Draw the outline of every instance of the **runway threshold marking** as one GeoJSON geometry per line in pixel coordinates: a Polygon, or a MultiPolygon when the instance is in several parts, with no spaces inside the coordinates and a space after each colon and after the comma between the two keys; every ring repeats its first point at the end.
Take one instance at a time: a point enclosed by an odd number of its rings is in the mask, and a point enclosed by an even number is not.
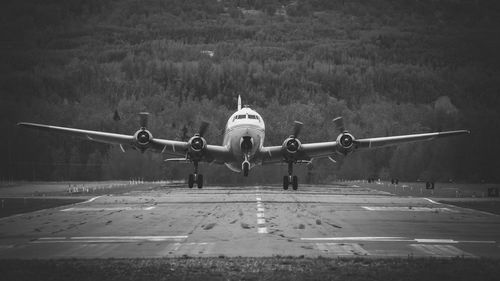
{"type": "Polygon", "coordinates": [[[428,254],[432,256],[445,257],[475,257],[475,256],[469,253],[459,249],[451,245],[443,245],[437,244],[439,245],[427,244],[411,244],[410,246],[426,254],[428,254]]]}
{"type": "Polygon", "coordinates": [[[367,256],[369,255],[368,251],[367,251],[358,244],[354,243],[316,243],[316,247],[321,251],[326,253],[333,254],[339,256],[367,256]]]}

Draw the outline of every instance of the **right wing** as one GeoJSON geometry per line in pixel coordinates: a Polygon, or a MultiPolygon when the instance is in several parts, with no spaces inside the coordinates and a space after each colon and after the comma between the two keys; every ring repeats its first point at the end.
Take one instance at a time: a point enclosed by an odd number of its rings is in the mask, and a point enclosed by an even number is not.
{"type": "MultiPolygon", "coordinates": [[[[131,146],[137,148],[141,148],[135,135],[129,135],[112,133],[99,131],[85,130],[73,128],[55,126],[32,123],[22,122],[17,124],[19,126],[25,128],[58,133],[97,142],[124,146],[131,146]]],[[[157,152],[164,153],[171,155],[182,156],[186,156],[189,151],[190,142],[161,139],[159,138],[151,138],[147,145],[147,149],[151,149],[157,152]]],[[[207,145],[202,160],[209,162],[224,163],[231,155],[226,147],[214,145],[207,145]]]]}

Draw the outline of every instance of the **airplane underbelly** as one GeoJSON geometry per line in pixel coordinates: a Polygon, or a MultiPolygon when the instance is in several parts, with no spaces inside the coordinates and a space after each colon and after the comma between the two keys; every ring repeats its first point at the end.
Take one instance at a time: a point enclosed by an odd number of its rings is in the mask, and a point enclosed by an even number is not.
{"type": "Polygon", "coordinates": [[[254,161],[254,156],[257,151],[261,147],[264,140],[264,131],[261,127],[248,125],[246,126],[241,126],[235,127],[227,131],[225,139],[229,145],[235,161],[226,164],[227,167],[233,171],[237,172],[241,172],[241,165],[245,158],[246,154],[250,163],[250,169],[255,165],[254,161]]]}

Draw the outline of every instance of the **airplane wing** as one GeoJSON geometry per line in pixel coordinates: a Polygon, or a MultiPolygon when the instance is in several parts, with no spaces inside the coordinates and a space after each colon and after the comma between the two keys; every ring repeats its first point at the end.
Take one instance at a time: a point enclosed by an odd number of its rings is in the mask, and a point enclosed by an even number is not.
{"type": "MultiPolygon", "coordinates": [[[[22,122],[17,124],[19,126],[25,128],[58,133],[97,142],[116,145],[125,146],[140,148],[136,135],[128,135],[97,131],[47,125],[32,123],[22,122]]],[[[189,142],[182,141],[168,140],[156,138],[151,138],[147,144],[147,149],[151,149],[157,152],[180,156],[186,156],[189,149],[189,142]]],[[[203,160],[209,162],[223,162],[231,155],[226,147],[213,145],[207,145],[205,151],[203,160]]]]}
{"type": "Polygon", "coordinates": [[[395,136],[383,137],[372,138],[358,139],[354,141],[355,145],[357,149],[362,148],[375,148],[391,146],[396,145],[402,143],[408,143],[413,142],[430,140],[438,138],[461,135],[466,134],[470,134],[470,131],[466,130],[458,130],[456,131],[436,132],[432,133],[416,134],[395,136]]]}
{"type": "MultiPolygon", "coordinates": [[[[291,157],[293,157],[293,161],[309,161],[314,158],[330,157],[337,152],[340,152],[342,148],[342,144],[335,141],[331,141],[329,142],[307,143],[301,144],[298,150],[293,155],[283,146],[277,146],[263,147],[260,152],[260,159],[262,160],[262,164],[268,164],[284,162],[291,157]]],[[[466,130],[459,130],[455,131],[437,132],[432,133],[416,134],[371,138],[357,139],[353,139],[351,149],[347,152],[351,152],[360,149],[367,149],[394,146],[399,144],[430,140],[441,138],[466,134],[470,134],[470,131],[466,130]]]]}

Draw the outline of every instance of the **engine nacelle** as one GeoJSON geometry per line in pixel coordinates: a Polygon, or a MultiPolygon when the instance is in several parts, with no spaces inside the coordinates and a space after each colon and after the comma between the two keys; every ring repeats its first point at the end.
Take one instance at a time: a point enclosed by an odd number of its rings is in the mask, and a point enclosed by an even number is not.
{"type": "Polygon", "coordinates": [[[298,151],[299,151],[301,144],[299,139],[295,138],[287,138],[283,143],[283,151],[285,151],[288,156],[293,158],[297,152],[298,151]]]}
{"type": "Polygon", "coordinates": [[[147,130],[143,129],[139,130],[134,134],[135,141],[136,139],[137,146],[143,150],[147,148],[150,142],[153,138],[152,134],[147,130]]]}
{"type": "Polygon", "coordinates": [[[336,141],[337,143],[337,152],[346,155],[354,150],[354,143],[355,139],[354,136],[348,133],[344,132],[338,136],[336,141]]]}
{"type": "Polygon", "coordinates": [[[193,136],[189,141],[189,149],[191,153],[199,153],[203,151],[206,147],[206,141],[203,137],[199,136],[193,136]]]}

